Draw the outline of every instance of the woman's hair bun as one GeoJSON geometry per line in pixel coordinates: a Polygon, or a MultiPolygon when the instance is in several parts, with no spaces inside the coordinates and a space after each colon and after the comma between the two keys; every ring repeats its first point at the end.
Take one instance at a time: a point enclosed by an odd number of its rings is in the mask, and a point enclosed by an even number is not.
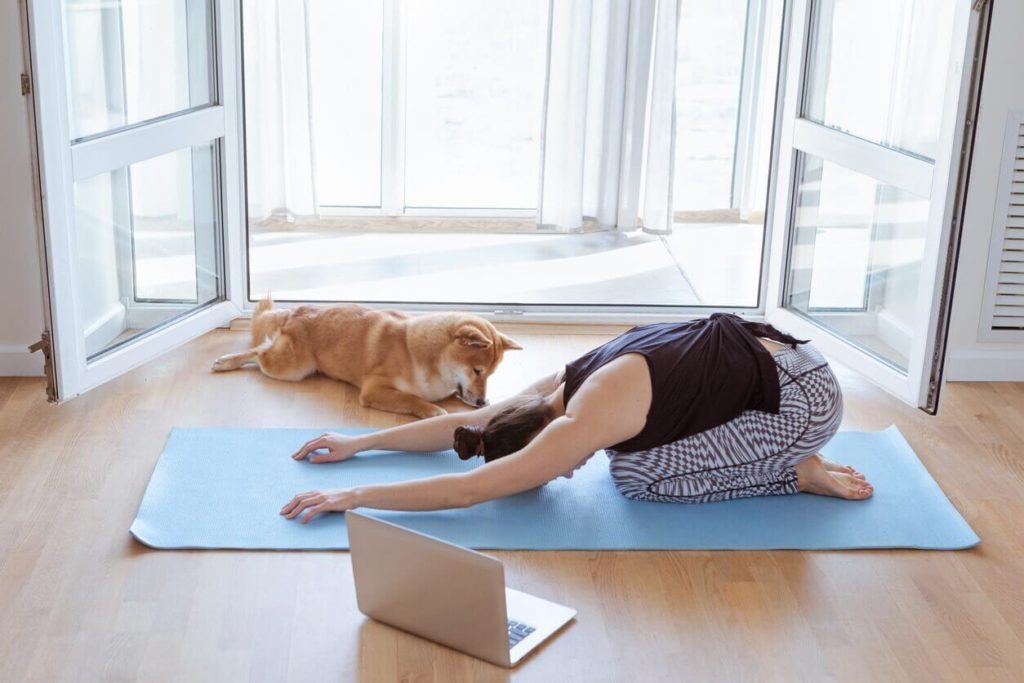
{"type": "Polygon", "coordinates": [[[478,455],[482,455],[482,448],[483,430],[480,426],[460,426],[455,429],[454,434],[454,449],[462,460],[467,460],[478,455]]]}

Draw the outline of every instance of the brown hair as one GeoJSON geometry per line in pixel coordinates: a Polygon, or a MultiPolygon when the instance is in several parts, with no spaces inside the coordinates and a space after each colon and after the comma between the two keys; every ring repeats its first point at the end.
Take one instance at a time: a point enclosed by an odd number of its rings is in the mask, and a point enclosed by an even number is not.
{"type": "Polygon", "coordinates": [[[520,450],[541,430],[551,421],[553,411],[541,396],[528,396],[516,400],[490,419],[486,426],[482,428],[477,425],[456,427],[454,434],[454,448],[461,459],[466,460],[480,454],[488,462],[520,450]]]}

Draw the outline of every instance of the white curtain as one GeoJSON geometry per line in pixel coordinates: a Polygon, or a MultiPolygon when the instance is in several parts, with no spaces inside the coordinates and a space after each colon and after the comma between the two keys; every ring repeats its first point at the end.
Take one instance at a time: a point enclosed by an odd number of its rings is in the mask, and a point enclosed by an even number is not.
{"type": "Polygon", "coordinates": [[[310,76],[306,1],[246,0],[243,10],[244,36],[246,144],[249,217],[258,220],[273,216],[314,216],[317,212],[315,185],[315,161],[310,99],[310,76]]]}
{"type": "Polygon", "coordinates": [[[550,46],[546,88],[541,180],[538,220],[540,227],[568,232],[582,230],[587,226],[666,233],[671,230],[672,153],[674,130],[674,90],[678,0],[553,0],[551,5],[550,46]]]}

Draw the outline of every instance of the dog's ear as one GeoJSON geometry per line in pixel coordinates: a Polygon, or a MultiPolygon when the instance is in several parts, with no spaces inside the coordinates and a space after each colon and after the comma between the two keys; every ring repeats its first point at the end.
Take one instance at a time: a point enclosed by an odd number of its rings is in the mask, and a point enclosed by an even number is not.
{"type": "Polygon", "coordinates": [[[512,339],[498,332],[499,341],[500,340],[503,347],[507,350],[522,350],[523,348],[521,345],[512,339]]]}
{"type": "Polygon", "coordinates": [[[457,332],[455,336],[456,340],[462,345],[475,347],[486,348],[492,346],[492,341],[479,330],[475,327],[470,325],[463,325],[457,332]]]}

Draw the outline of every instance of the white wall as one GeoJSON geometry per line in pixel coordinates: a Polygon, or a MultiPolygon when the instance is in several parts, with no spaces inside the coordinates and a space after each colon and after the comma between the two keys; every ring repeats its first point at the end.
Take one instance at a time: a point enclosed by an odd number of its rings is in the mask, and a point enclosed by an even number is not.
{"type": "Polygon", "coordinates": [[[984,289],[1007,116],[1010,110],[1024,110],[1024,82],[1021,78],[1021,66],[1024,62],[1024,4],[1018,0],[995,0],[978,120],[954,300],[947,359],[946,378],[952,381],[985,380],[1005,380],[1024,381],[1024,342],[1012,344],[978,342],[978,334],[984,289]]]}
{"type": "Polygon", "coordinates": [[[26,347],[38,339],[43,329],[43,303],[36,206],[31,156],[28,104],[20,93],[19,76],[26,70],[22,47],[21,22],[18,2],[0,2],[0,132],[0,204],[3,208],[4,219],[0,229],[0,376],[43,374],[41,354],[28,355],[26,347]]]}

